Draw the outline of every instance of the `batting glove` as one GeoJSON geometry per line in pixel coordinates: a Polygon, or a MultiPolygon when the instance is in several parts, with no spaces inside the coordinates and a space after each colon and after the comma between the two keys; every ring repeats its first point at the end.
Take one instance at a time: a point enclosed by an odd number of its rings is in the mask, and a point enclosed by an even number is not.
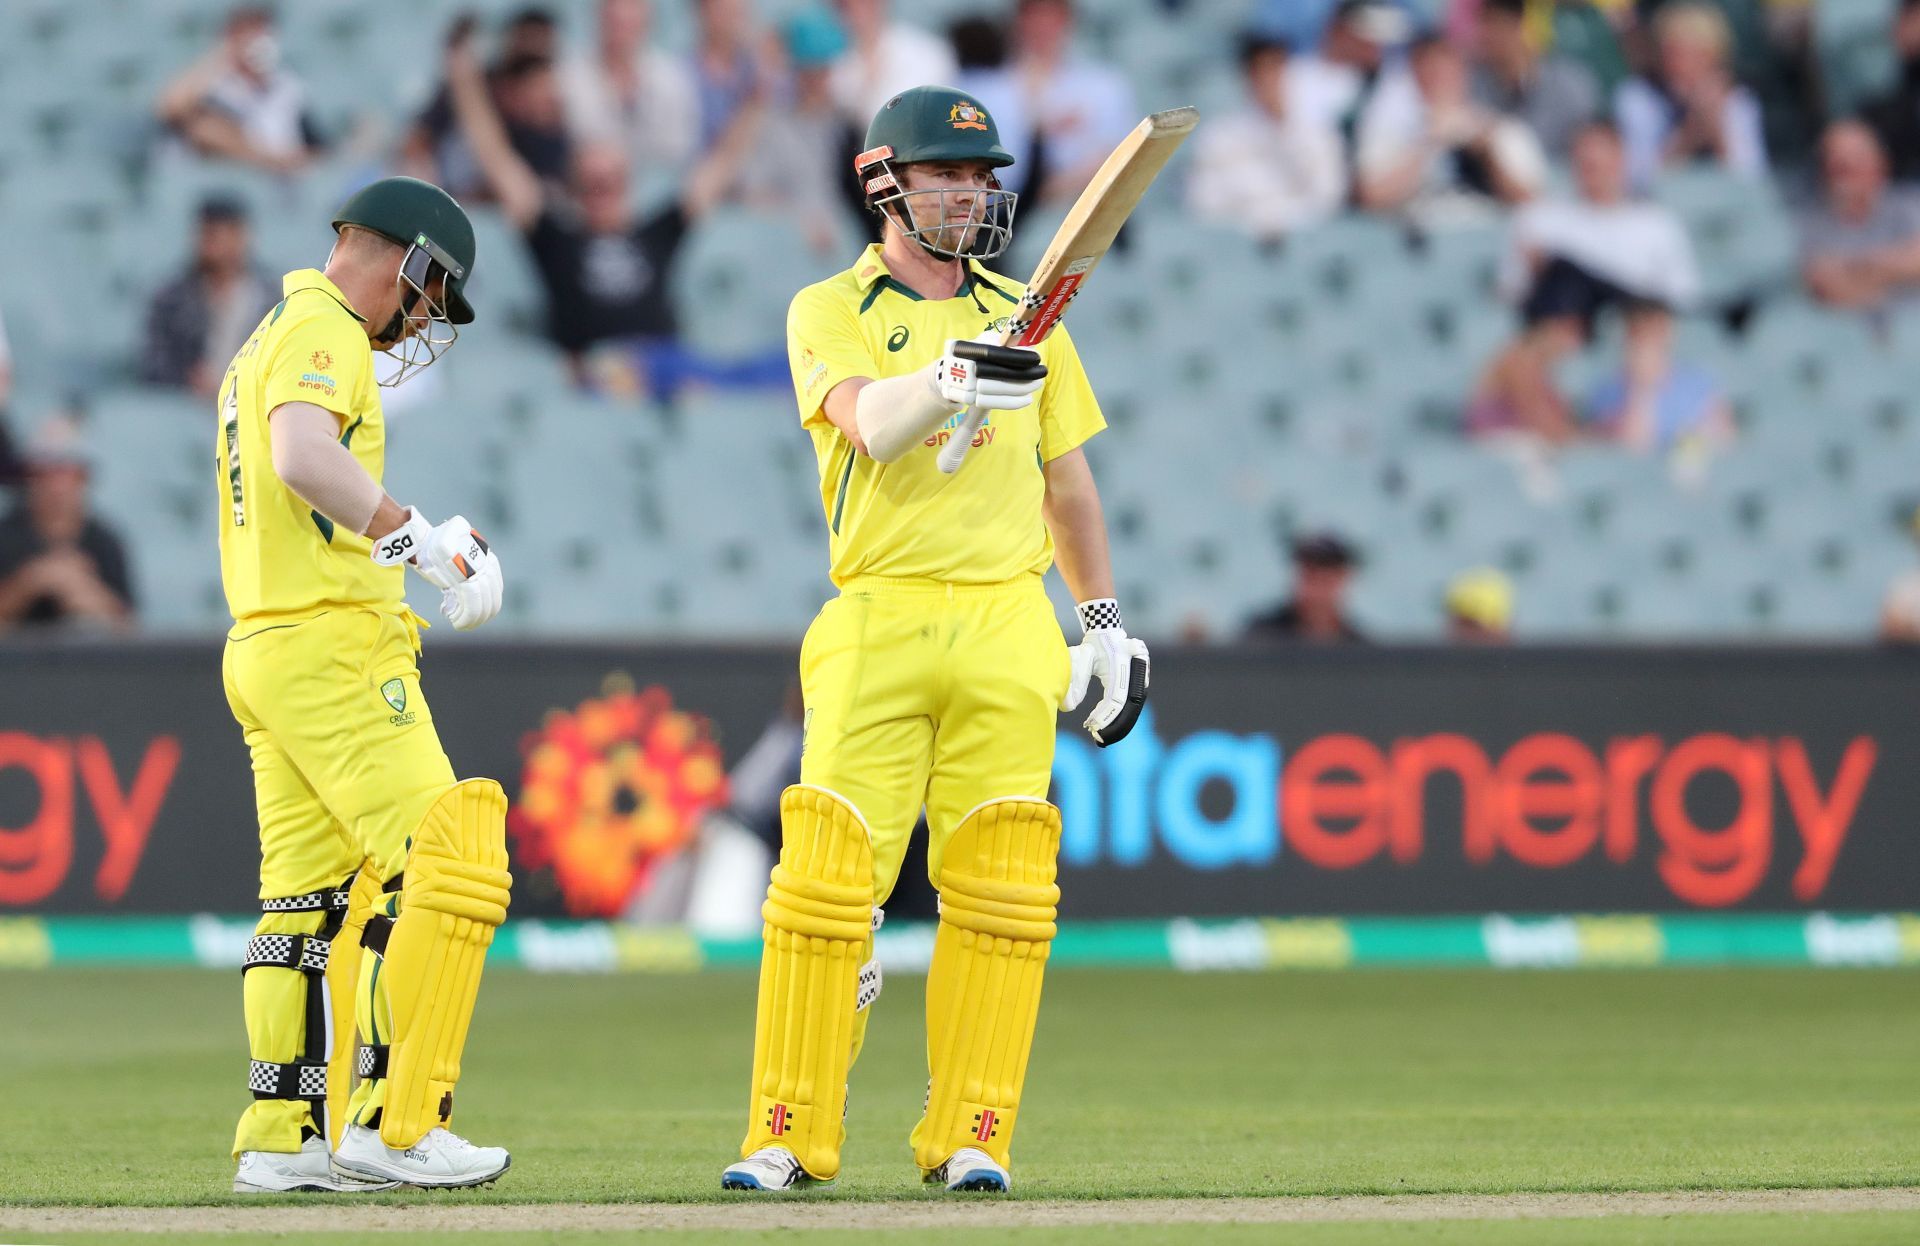
{"type": "Polygon", "coordinates": [[[944,345],[942,355],[936,362],[929,382],[942,401],[951,407],[990,410],[1014,410],[1027,406],[1042,386],[1048,371],[1036,351],[950,338],[944,345]]]}
{"type": "Polygon", "coordinates": [[[1083,629],[1083,642],[1070,648],[1071,674],[1069,687],[1061,705],[1062,711],[1074,711],[1087,694],[1092,677],[1099,677],[1104,694],[1082,725],[1102,748],[1123,739],[1133,729],[1146,705],[1151,662],[1144,641],[1126,635],[1115,600],[1108,598],[1079,603],[1077,613],[1083,629]]]}
{"type": "Polygon", "coordinates": [[[504,582],[500,561],[477,531],[461,515],[435,526],[411,506],[401,527],[374,542],[371,554],[373,562],[386,567],[406,562],[431,584],[442,590],[441,610],[456,630],[472,630],[496,616],[502,606],[504,582]]]}

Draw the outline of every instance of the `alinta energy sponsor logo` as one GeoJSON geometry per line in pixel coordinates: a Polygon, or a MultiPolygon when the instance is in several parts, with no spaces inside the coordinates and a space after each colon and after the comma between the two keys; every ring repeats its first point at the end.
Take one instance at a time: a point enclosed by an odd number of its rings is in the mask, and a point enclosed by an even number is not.
{"type": "Polygon", "coordinates": [[[98,835],[100,856],[91,876],[92,897],[110,905],[121,900],[142,865],[150,834],[170,794],[183,753],[178,737],[156,734],[133,748],[116,741],[117,759],[99,736],[43,736],[19,731],[0,731],[0,908],[33,906],[77,882],[76,848],[91,856],[95,845],[80,841],[98,835]]]}
{"type": "MultiPolygon", "coordinates": [[[[929,447],[939,447],[947,444],[966,417],[966,411],[961,411],[952,416],[942,427],[926,438],[924,444],[929,447]]],[[[971,442],[972,448],[977,449],[993,443],[997,429],[993,426],[990,412],[983,414],[981,423],[971,442]]]]}
{"type": "Polygon", "coordinates": [[[1125,743],[1098,751],[1066,732],[1059,736],[1054,775],[1056,799],[1063,811],[1062,863],[1072,866],[1144,867],[1157,852],[1197,871],[1274,866],[1285,852],[1307,868],[1332,871],[1377,867],[1416,868],[1436,853],[1458,853],[1473,867],[1505,860],[1542,870],[1648,861],[1667,892],[1688,906],[1717,907],[1740,903],[1754,893],[1777,858],[1793,862],[1789,891],[1802,904],[1820,903],[1879,759],[1879,744],[1864,734],[1848,741],[1835,760],[1817,766],[1804,740],[1794,735],[1748,738],[1710,730],[1675,738],[1640,733],[1591,742],[1560,732],[1527,733],[1502,749],[1447,731],[1380,742],[1353,734],[1327,734],[1284,745],[1274,735],[1203,730],[1170,740],[1158,736],[1150,709],[1125,743]],[[1436,795],[1443,792],[1459,823],[1432,825],[1436,795]],[[1227,809],[1202,794],[1231,792],[1227,809]]]}
{"type": "Polygon", "coordinates": [[[582,916],[619,915],[649,884],[658,865],[691,843],[704,816],[729,800],[721,754],[706,719],[675,708],[667,691],[659,686],[636,690],[625,676],[609,676],[600,695],[569,710],[551,710],[543,727],[524,738],[522,788],[508,815],[517,864],[531,871],[549,871],[569,913],[582,916]]]}

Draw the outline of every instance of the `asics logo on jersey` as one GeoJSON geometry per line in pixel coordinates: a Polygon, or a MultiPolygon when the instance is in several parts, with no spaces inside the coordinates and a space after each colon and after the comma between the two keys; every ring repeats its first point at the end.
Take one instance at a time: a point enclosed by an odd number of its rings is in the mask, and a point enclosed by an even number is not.
{"type": "Polygon", "coordinates": [[[909,329],[903,325],[898,325],[888,339],[886,345],[889,352],[897,353],[906,345],[909,338],[909,329]]]}

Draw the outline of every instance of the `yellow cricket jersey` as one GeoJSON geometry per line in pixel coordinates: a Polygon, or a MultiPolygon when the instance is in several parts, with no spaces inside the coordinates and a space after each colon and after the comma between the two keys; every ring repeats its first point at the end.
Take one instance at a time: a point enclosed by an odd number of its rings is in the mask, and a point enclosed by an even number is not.
{"type": "Polygon", "coordinates": [[[223,583],[237,638],[252,633],[262,625],[306,618],[338,606],[365,606],[396,613],[404,610],[404,570],[374,565],[367,537],[339,529],[280,482],[272,464],[268,416],[280,404],[306,401],[336,414],[341,440],[377,483],[383,478],[384,422],[367,333],[339,290],[319,270],[303,269],[285,275],[282,300],[265,316],[229,366],[218,397],[217,475],[220,493],[219,536],[223,583]]]}
{"type": "Polygon", "coordinates": [[[1041,515],[1045,488],[1042,464],[1076,448],[1106,426],[1079,358],[1066,329],[1058,328],[1037,348],[1050,372],[1036,401],[1020,411],[987,413],[963,468],[952,476],[941,473],[935,460],[961,415],[895,463],[883,464],[858,453],[824,413],[823,400],[837,384],[854,376],[880,380],[920,369],[937,357],[946,340],[973,338],[1013,313],[1025,288],[973,265],[958,294],[945,300],[925,300],[891,277],[875,243],[852,268],[800,291],[789,308],[788,349],[802,422],[812,435],[821,477],[821,495],[831,534],[831,577],[838,586],[859,575],[928,578],[957,583],[991,583],[1047,571],[1054,549],[1041,515]]]}

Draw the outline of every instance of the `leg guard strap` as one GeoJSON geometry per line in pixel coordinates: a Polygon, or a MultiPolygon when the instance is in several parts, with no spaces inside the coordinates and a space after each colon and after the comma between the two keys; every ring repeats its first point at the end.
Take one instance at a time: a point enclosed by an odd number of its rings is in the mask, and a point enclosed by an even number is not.
{"type": "Polygon", "coordinates": [[[391,1048],[390,1044],[360,1044],[357,1049],[355,1071],[356,1076],[363,1080],[383,1079],[387,1077],[391,1048]]]}
{"type": "Polygon", "coordinates": [[[352,877],[341,888],[318,891],[295,896],[270,898],[261,901],[261,911],[267,913],[278,913],[322,911],[339,914],[343,918],[348,907],[352,877]]]}
{"type": "Polygon", "coordinates": [[[325,974],[330,960],[331,939],[313,935],[264,934],[250,937],[242,967],[243,973],[258,968],[284,968],[317,976],[325,974]]]}
{"type": "Polygon", "coordinates": [[[319,930],[309,933],[263,931],[250,937],[243,960],[242,973],[275,969],[296,972],[304,976],[303,1040],[299,1057],[288,1063],[251,1059],[247,1084],[256,1100],[279,1099],[308,1101],[314,1129],[325,1137],[328,1129],[328,1073],[335,1040],[328,974],[332,961],[332,944],[346,920],[355,876],[350,876],[338,887],[286,897],[270,897],[262,900],[263,923],[274,920],[315,920],[300,915],[319,914],[319,930]]]}
{"type": "Polygon", "coordinates": [[[395,919],[384,914],[376,913],[368,918],[361,936],[361,946],[384,958],[395,919]]]}
{"type": "Polygon", "coordinates": [[[255,1099],[292,1099],[313,1101],[315,1114],[320,1116],[328,1091],[328,1069],[325,1061],[316,1062],[300,1059],[289,1063],[279,1064],[256,1060],[250,1061],[248,1085],[255,1099]]]}

